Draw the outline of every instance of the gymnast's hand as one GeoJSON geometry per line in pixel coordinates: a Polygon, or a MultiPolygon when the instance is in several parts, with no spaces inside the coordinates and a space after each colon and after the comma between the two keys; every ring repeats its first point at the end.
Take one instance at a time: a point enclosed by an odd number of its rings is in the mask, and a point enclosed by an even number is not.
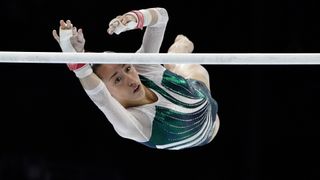
{"type": "Polygon", "coordinates": [[[133,29],[135,29],[137,25],[137,17],[133,14],[135,13],[126,13],[126,14],[119,16],[118,16],[110,21],[108,31],[107,29],[108,34],[112,35],[114,33],[119,34],[122,32],[127,31],[133,29]]]}
{"type": "MultiPolygon", "coordinates": [[[[56,30],[52,31],[53,36],[55,39],[59,44],[63,52],[84,52],[84,48],[85,40],[81,29],[77,30],[77,28],[73,26],[70,20],[64,21],[65,20],[60,20],[59,35],[58,35],[56,30]]],[[[73,64],[67,63],[68,69],[77,72],[81,72],[75,74],[79,77],[83,77],[80,75],[82,71],[79,71],[82,69],[87,65],[85,64],[73,64]]]]}
{"type": "Polygon", "coordinates": [[[58,35],[56,30],[53,30],[52,32],[53,36],[55,39],[59,44],[63,52],[84,52],[85,39],[83,33],[82,29],[78,29],[77,31],[77,28],[73,26],[70,20],[68,20],[65,22],[64,20],[60,20],[60,22],[59,35],[58,35]]]}

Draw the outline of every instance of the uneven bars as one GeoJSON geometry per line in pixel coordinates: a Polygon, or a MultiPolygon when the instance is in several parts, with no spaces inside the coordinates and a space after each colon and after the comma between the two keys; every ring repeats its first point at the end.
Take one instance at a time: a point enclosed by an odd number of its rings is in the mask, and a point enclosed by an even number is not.
{"type": "Polygon", "coordinates": [[[176,54],[170,53],[73,53],[51,52],[32,52],[10,51],[0,51],[0,62],[3,63],[72,63],[85,63],[108,64],[200,64],[245,65],[269,65],[275,64],[275,65],[306,64],[313,64],[315,65],[320,64],[320,53],[180,53],[176,54]]]}

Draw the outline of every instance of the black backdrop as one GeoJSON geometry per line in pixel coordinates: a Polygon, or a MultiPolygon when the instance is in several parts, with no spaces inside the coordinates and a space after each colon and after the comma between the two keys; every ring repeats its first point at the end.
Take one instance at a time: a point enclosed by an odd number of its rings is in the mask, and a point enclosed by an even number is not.
{"type": "MultiPolygon", "coordinates": [[[[210,73],[213,97],[218,101],[221,128],[215,140],[207,146],[180,151],[165,151],[150,149],[132,141],[119,137],[101,113],[86,96],[75,76],[69,72],[64,64],[19,64],[1,63],[0,112],[0,179],[29,179],[60,180],[66,179],[89,180],[112,179],[148,179],[161,178],[230,180],[235,179],[287,179],[291,178],[312,179],[319,179],[319,134],[320,65],[204,65],[210,73]]],[[[52,29],[58,28],[60,19],[71,19],[75,25],[84,29],[87,50],[98,52],[108,50],[119,52],[134,52],[140,45],[143,31],[133,31],[110,37],[106,32],[107,23],[115,16],[131,10],[159,6],[168,9],[170,18],[161,51],[165,52],[173,41],[176,35],[181,33],[187,35],[195,44],[195,53],[318,53],[320,40],[319,15],[316,1],[304,1],[300,0],[284,1],[257,0],[253,1],[245,0],[178,2],[152,0],[146,1],[127,1],[119,0],[114,2],[93,0],[84,2],[76,1],[4,0],[0,1],[1,32],[0,51],[35,51],[52,52],[61,51],[51,35],[52,29]]]]}

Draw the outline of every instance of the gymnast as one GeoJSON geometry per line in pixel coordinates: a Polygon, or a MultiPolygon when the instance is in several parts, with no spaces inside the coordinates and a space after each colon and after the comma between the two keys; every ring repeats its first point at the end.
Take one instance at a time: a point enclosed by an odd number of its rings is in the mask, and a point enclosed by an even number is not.
{"type": "MultiPolygon", "coordinates": [[[[178,150],[206,145],[213,140],[217,133],[220,125],[218,114],[218,106],[216,101],[211,95],[208,71],[200,64],[79,64],[67,64],[70,70],[74,72],[89,97],[104,114],[115,130],[121,137],[133,140],[137,142],[152,148],[172,150],[178,150]]],[[[135,53],[159,53],[162,42],[169,17],[166,9],[160,7],[150,8],[130,11],[111,20],[107,30],[108,34],[118,34],[128,31],[138,29],[142,30],[145,28],[141,47],[135,53]]],[[[84,53],[85,39],[81,28],[78,29],[69,21],[60,20],[59,32],[53,30],[53,36],[60,46],[63,52],[73,52],[84,53]]],[[[181,34],[176,37],[174,42],[169,48],[167,53],[191,53],[194,48],[193,43],[185,36],[181,34]]]]}

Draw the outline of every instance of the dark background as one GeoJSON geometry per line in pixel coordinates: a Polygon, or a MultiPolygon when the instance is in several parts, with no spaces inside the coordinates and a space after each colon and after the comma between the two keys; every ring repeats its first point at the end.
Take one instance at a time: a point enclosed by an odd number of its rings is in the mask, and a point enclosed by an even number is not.
{"type": "MultiPolygon", "coordinates": [[[[76,77],[62,64],[19,64],[1,63],[0,110],[0,179],[55,180],[144,179],[177,179],[254,180],[285,179],[296,178],[309,180],[320,178],[319,136],[320,65],[204,65],[209,71],[211,78],[212,94],[219,104],[221,127],[216,139],[206,146],[179,151],[154,150],[118,136],[107,120],[86,95],[76,77]]],[[[66,1],[22,0],[1,0],[0,51],[20,51],[55,52],[60,51],[59,47],[52,37],[51,30],[59,28],[59,19],[71,19],[73,24],[84,29],[87,50],[98,52],[106,50],[120,52],[133,52],[140,47],[143,32],[138,30],[112,36],[106,35],[107,23],[114,17],[131,10],[159,6],[167,9],[170,17],[161,52],[165,52],[174,40],[176,35],[182,33],[189,37],[195,44],[195,53],[318,53],[320,45],[319,9],[315,1],[301,0],[281,1],[259,0],[173,1],[150,0],[146,1],[108,1],[94,0],[81,2],[73,0],[66,1]]]]}

